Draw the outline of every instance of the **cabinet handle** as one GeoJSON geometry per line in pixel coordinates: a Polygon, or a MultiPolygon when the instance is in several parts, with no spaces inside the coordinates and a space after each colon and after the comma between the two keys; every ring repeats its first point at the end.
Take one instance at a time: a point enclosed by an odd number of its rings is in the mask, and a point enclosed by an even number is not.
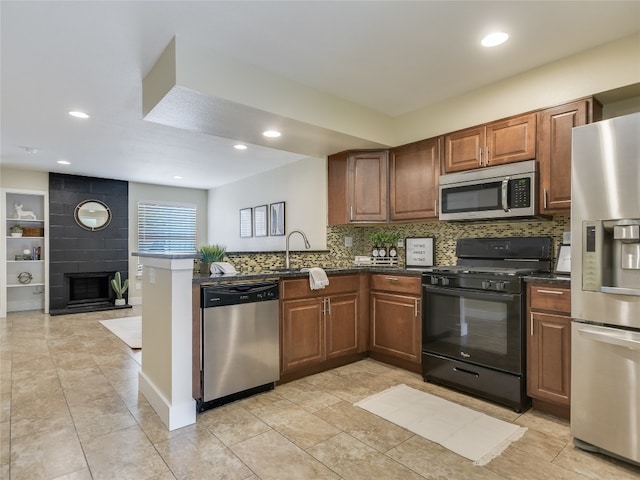
{"type": "Polygon", "coordinates": [[[326,315],[326,298],[324,299],[322,299],[322,314],[324,318],[326,315]]]}
{"type": "Polygon", "coordinates": [[[479,150],[479,166],[482,166],[482,154],[483,152],[481,147],[479,150]]]}
{"type": "Polygon", "coordinates": [[[530,315],[530,335],[533,336],[534,336],[534,315],[532,312],[530,315]]]}
{"type": "Polygon", "coordinates": [[[331,302],[330,298],[328,298],[326,299],[327,305],[327,311],[329,316],[331,316],[331,302]]]}
{"type": "Polygon", "coordinates": [[[350,209],[350,220],[353,220],[353,207],[351,204],[350,209]]]}
{"type": "Polygon", "coordinates": [[[418,317],[419,312],[418,309],[418,299],[414,299],[414,316],[417,317],[418,317]]]}
{"type": "Polygon", "coordinates": [[[537,289],[536,292],[539,293],[546,294],[563,295],[564,293],[563,291],[555,290],[549,290],[541,289],[537,289]]]}
{"type": "Polygon", "coordinates": [[[385,277],[385,279],[393,282],[400,280],[396,277],[387,277],[389,276],[385,277]]]}
{"type": "Polygon", "coordinates": [[[546,209],[547,207],[547,188],[543,189],[543,208],[546,209]]]}
{"type": "Polygon", "coordinates": [[[489,161],[489,149],[490,148],[486,147],[485,164],[488,166],[490,162],[489,161]]]}
{"type": "Polygon", "coordinates": [[[438,213],[437,200],[434,200],[434,211],[435,215],[438,215],[438,213]]]}

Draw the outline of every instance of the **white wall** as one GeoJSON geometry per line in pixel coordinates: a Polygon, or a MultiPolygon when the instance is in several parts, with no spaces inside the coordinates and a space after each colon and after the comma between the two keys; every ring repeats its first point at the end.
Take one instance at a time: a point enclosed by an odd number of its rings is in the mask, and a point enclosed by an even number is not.
{"type": "Polygon", "coordinates": [[[33,171],[3,167],[0,170],[0,187],[5,188],[9,188],[35,190],[48,191],[49,185],[49,177],[48,172],[33,171]]]}
{"type": "Polygon", "coordinates": [[[579,98],[622,87],[640,82],[640,35],[634,35],[552,63],[425,108],[396,118],[396,145],[400,145],[532,110],[554,106],[579,98]]]}
{"type": "MultiPolygon", "coordinates": [[[[307,158],[292,164],[224,186],[209,191],[209,215],[208,242],[226,245],[228,251],[248,252],[253,251],[283,251],[285,247],[285,236],[240,238],[239,233],[239,209],[285,201],[286,233],[296,229],[304,231],[310,242],[312,250],[326,250],[327,188],[326,159],[307,158]]],[[[291,239],[290,249],[295,250],[304,249],[304,245],[299,235],[293,235],[291,239]]]]}

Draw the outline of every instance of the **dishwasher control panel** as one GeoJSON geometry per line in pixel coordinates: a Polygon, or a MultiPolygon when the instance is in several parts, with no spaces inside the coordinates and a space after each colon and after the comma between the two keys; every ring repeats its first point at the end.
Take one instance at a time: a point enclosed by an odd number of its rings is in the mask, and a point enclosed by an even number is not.
{"type": "Polygon", "coordinates": [[[253,303],[265,301],[276,300],[279,298],[279,288],[277,282],[256,282],[254,283],[244,283],[203,286],[201,294],[201,308],[209,308],[230,305],[234,305],[246,303],[253,303]]]}

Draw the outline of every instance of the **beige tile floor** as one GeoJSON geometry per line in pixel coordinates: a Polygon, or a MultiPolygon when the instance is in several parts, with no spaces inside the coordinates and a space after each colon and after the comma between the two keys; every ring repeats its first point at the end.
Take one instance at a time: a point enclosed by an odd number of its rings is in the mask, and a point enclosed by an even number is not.
{"type": "Polygon", "coordinates": [[[99,324],[97,320],[140,314],[137,306],[134,310],[50,317],[40,313],[14,313],[0,321],[0,479],[57,479],[280,479],[525,479],[640,479],[640,469],[596,454],[585,453],[573,447],[567,422],[531,410],[523,414],[421,381],[420,376],[370,360],[366,360],[277,387],[272,391],[199,414],[196,424],[169,433],[145,399],[136,392],[141,353],[132,351],[99,324]],[[528,428],[526,435],[485,467],[473,467],[470,461],[352,405],[357,400],[401,382],[528,428]]]}

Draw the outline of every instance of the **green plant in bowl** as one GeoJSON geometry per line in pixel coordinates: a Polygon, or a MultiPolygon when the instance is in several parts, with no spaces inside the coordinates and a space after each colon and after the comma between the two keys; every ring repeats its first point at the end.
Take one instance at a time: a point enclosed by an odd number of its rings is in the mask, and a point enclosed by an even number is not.
{"type": "Polygon", "coordinates": [[[226,246],[217,244],[211,245],[204,245],[200,247],[198,251],[201,256],[201,261],[205,263],[219,262],[223,260],[226,250],[226,246]]]}

